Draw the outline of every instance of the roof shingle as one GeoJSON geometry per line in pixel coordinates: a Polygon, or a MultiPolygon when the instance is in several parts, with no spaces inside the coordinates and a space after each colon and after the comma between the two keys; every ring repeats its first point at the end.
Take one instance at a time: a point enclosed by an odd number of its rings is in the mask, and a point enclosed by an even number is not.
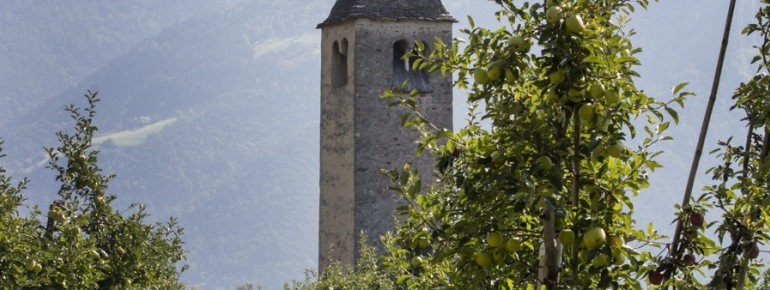
{"type": "Polygon", "coordinates": [[[457,22],[447,11],[440,0],[337,0],[331,11],[330,15],[324,22],[319,24],[316,28],[321,28],[327,25],[338,23],[352,19],[363,18],[367,18],[381,20],[415,20],[438,21],[446,21],[457,22]]]}

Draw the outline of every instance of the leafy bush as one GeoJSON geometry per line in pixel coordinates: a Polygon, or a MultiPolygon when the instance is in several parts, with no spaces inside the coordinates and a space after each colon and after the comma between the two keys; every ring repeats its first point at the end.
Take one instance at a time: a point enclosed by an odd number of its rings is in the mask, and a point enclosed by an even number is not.
{"type": "Polygon", "coordinates": [[[172,217],[167,223],[146,224],[145,219],[148,214],[142,205],[131,205],[133,211],[126,215],[113,209],[111,203],[118,197],[106,193],[109,181],[114,175],[104,175],[97,164],[98,150],[92,149],[92,140],[98,128],[91,123],[96,113],[95,106],[98,101],[97,93],[89,91],[85,96],[89,106],[82,110],[72,105],[65,108],[75,122],[73,135],[60,131],[56,135],[61,145],[55,148],[45,148],[49,158],[47,167],[56,172],[56,181],[60,183],[57,200],[52,201],[47,211],[25,205],[22,193],[27,183],[25,179],[14,184],[4,169],[0,168],[0,254],[0,289],[181,289],[185,286],[179,281],[179,275],[187,266],[179,268],[177,264],[185,258],[181,237],[183,231],[172,217]]]}
{"type": "Polygon", "coordinates": [[[306,272],[306,280],[301,282],[295,281],[290,285],[285,285],[285,289],[298,290],[328,290],[335,289],[339,290],[372,289],[378,289],[382,290],[397,289],[395,280],[393,274],[386,268],[382,266],[380,261],[377,256],[375,248],[367,244],[365,235],[362,234],[359,242],[360,248],[360,255],[355,268],[351,265],[337,261],[333,261],[330,265],[320,273],[311,269],[306,272]]]}

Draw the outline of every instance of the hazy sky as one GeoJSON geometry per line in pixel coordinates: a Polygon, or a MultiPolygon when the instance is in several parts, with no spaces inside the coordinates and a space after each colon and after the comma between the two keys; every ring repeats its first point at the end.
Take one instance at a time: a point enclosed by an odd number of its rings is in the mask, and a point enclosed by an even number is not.
{"type": "MultiPolygon", "coordinates": [[[[660,227],[667,225],[673,218],[672,202],[681,202],[703,117],[708,97],[710,93],[725,24],[729,1],[711,1],[684,0],[680,1],[662,1],[634,17],[638,35],[636,43],[644,48],[644,53],[640,56],[643,66],[639,71],[642,76],[638,84],[656,97],[665,98],[670,95],[670,88],[678,82],[690,82],[689,89],[695,92],[696,96],[690,98],[680,116],[680,125],[669,132],[676,139],[664,145],[667,152],[659,159],[665,167],[653,174],[652,187],[639,199],[638,208],[640,225],[646,220],[654,221],[660,227]],[[668,208],[672,214],[661,215],[660,208],[668,208]]],[[[756,51],[751,47],[759,43],[757,36],[747,37],[739,33],[746,25],[754,21],[754,15],[758,8],[758,1],[738,1],[732,26],[718,97],[704,149],[705,154],[714,149],[717,141],[726,139],[733,134],[742,140],[746,133],[744,124],[739,121],[743,114],[729,111],[733,90],[742,82],[752,77],[757,69],[749,63],[756,51]]],[[[702,174],[707,169],[715,165],[713,157],[704,154],[694,189],[694,197],[704,185],[710,184],[710,178],[702,174]]]]}

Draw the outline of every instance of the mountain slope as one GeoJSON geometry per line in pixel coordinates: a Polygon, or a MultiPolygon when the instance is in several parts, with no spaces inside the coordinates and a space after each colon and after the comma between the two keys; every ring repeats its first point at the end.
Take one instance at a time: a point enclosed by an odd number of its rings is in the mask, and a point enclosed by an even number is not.
{"type": "MultiPolygon", "coordinates": [[[[102,153],[100,161],[106,171],[119,174],[108,191],[117,193],[123,206],[133,202],[145,203],[156,219],[163,220],[170,215],[178,217],[185,228],[190,270],[182,276],[188,283],[208,289],[229,288],[248,281],[275,290],[285,281],[302,278],[305,269],[314,267],[316,262],[318,153],[318,130],[319,36],[315,29],[314,11],[331,3],[304,5],[287,2],[268,4],[252,1],[171,25],[108,62],[78,84],[54,97],[56,105],[38,106],[4,124],[2,135],[8,137],[9,162],[15,165],[16,171],[34,179],[29,192],[55,192],[49,173],[39,166],[42,157],[39,144],[53,145],[53,130],[67,128],[67,116],[61,110],[63,103],[82,103],[80,97],[87,88],[101,91],[97,123],[105,135],[132,131],[158,121],[174,119],[142,136],[143,140],[127,144],[107,140],[98,145],[102,153]]],[[[44,204],[54,198],[53,194],[29,194],[32,202],[44,204]]]]}
{"type": "Polygon", "coordinates": [[[0,2],[0,85],[0,104],[0,125],[30,110],[44,104],[63,90],[74,86],[81,79],[97,70],[111,60],[127,52],[134,46],[169,26],[195,16],[208,14],[212,10],[225,9],[243,0],[208,1],[204,0],[171,0],[162,2],[145,0],[123,2],[107,1],[52,1],[43,3],[38,1],[9,0],[0,2]]]}

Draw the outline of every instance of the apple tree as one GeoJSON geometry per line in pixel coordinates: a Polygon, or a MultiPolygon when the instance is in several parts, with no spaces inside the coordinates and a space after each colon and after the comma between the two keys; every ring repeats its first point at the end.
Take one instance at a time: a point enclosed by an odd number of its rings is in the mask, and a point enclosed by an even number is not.
{"type": "Polygon", "coordinates": [[[356,262],[355,268],[351,265],[337,261],[333,261],[322,271],[308,270],[304,281],[293,281],[284,285],[284,289],[288,290],[345,289],[376,289],[385,290],[400,289],[396,283],[396,272],[391,269],[384,268],[378,258],[375,247],[366,243],[367,239],[364,232],[359,241],[360,254],[356,262]]]}
{"type": "Polygon", "coordinates": [[[394,91],[383,95],[397,105],[413,108],[413,113],[404,117],[404,125],[420,131],[420,153],[434,155],[437,161],[436,181],[422,181],[417,171],[409,167],[384,173],[393,180],[393,187],[407,202],[399,211],[401,217],[396,232],[383,238],[389,251],[384,264],[400,273],[397,282],[410,288],[502,289],[567,289],[640,288],[642,279],[656,264],[653,255],[646,251],[661,238],[651,225],[640,229],[635,223],[632,197],[648,186],[647,174],[661,166],[654,158],[661,153],[653,145],[671,138],[664,133],[670,124],[677,121],[676,109],[690,93],[682,91],[686,84],[675,85],[670,100],[663,101],[648,95],[634,84],[640,49],[632,45],[633,30],[627,29],[631,14],[638,8],[646,8],[648,1],[615,0],[595,1],[573,0],[523,1],[502,0],[496,17],[505,25],[497,30],[475,27],[463,30],[464,38],[447,45],[437,40],[434,51],[421,51],[422,60],[413,64],[430,70],[458,74],[457,87],[468,89],[468,102],[472,110],[468,123],[456,133],[434,126],[420,114],[419,94],[394,91]]]}
{"type": "Polygon", "coordinates": [[[25,205],[22,193],[27,183],[26,179],[14,183],[4,169],[0,168],[0,262],[0,288],[5,289],[182,289],[184,285],[179,280],[179,275],[186,267],[179,268],[177,264],[185,258],[181,237],[182,230],[173,218],[165,223],[148,224],[145,220],[148,214],[142,205],[133,205],[126,215],[111,207],[117,196],[107,193],[108,183],[113,176],[103,174],[97,163],[98,151],[93,148],[92,143],[97,127],[92,124],[96,111],[95,106],[98,101],[97,93],[87,92],[86,97],[88,105],[84,110],[71,105],[66,108],[75,124],[73,133],[60,132],[56,134],[60,144],[55,148],[45,148],[49,158],[48,167],[56,173],[56,181],[60,183],[57,199],[52,201],[47,210],[25,205]]]}
{"type": "Polygon", "coordinates": [[[711,152],[720,160],[721,164],[708,170],[714,183],[704,188],[704,192],[688,204],[680,206],[679,218],[683,221],[682,238],[673,247],[677,250],[660,260],[657,272],[664,272],[670,279],[664,283],[680,288],[705,287],[720,289],[745,289],[756,288],[761,277],[762,264],[756,260],[759,255],[761,246],[769,241],[767,220],[770,219],[770,165],[768,158],[770,146],[770,98],[770,30],[770,2],[763,1],[763,5],[755,15],[756,22],[748,25],[742,32],[748,35],[760,35],[761,45],[757,46],[757,54],[751,62],[757,65],[757,75],[737,88],[733,95],[734,104],[730,109],[743,111],[745,115],[746,131],[744,138],[719,141],[718,148],[711,152]],[[704,214],[709,211],[720,213],[720,219],[709,223],[704,221],[704,214]],[[694,279],[697,275],[710,277],[702,285],[700,279],[694,279]],[[713,240],[707,229],[712,229],[718,241],[713,240]]]}

